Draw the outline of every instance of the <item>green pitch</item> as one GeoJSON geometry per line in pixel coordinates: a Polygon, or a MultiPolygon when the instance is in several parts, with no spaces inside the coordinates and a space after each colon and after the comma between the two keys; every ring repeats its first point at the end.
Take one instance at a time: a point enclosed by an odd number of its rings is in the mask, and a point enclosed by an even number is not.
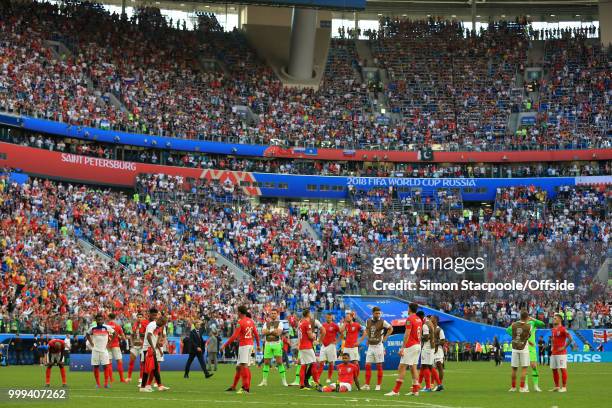
{"type": "MultiPolygon", "coordinates": [[[[540,367],[540,385],[544,392],[527,394],[509,393],[510,381],[510,365],[506,363],[500,367],[495,367],[493,363],[448,363],[444,381],[446,390],[439,393],[422,393],[418,398],[402,395],[409,391],[409,380],[404,387],[400,397],[386,397],[382,395],[391,389],[396,377],[393,371],[385,372],[383,391],[356,391],[344,394],[324,394],[313,391],[301,391],[295,387],[282,387],[276,369],[271,369],[268,387],[262,388],[256,386],[261,379],[261,369],[252,366],[253,380],[251,395],[239,395],[224,391],[231,383],[235,367],[223,364],[211,379],[205,380],[201,372],[196,370],[192,371],[190,379],[183,379],[181,372],[162,372],[163,383],[172,389],[166,392],[139,393],[135,384],[121,384],[116,380],[111,389],[96,389],[92,373],[68,372],[69,398],[68,402],[31,402],[9,403],[4,394],[0,399],[2,407],[21,407],[33,404],[38,406],[87,408],[126,407],[156,408],[173,406],[177,408],[186,406],[231,407],[240,405],[244,408],[255,407],[295,406],[300,408],[313,407],[396,407],[445,408],[468,407],[497,408],[523,406],[527,408],[602,407],[608,406],[612,397],[610,382],[612,375],[612,364],[569,364],[568,392],[564,395],[547,391],[554,385],[549,367],[540,367]]],[[[37,366],[22,367],[0,367],[0,386],[6,394],[6,388],[40,388],[44,382],[44,368],[37,366]]],[[[52,374],[52,386],[58,386],[60,382],[59,370],[54,367],[52,374]]],[[[288,381],[293,382],[294,368],[288,370],[288,381]]],[[[377,374],[373,372],[373,384],[377,374]]],[[[362,370],[361,381],[364,375],[362,370]]]]}

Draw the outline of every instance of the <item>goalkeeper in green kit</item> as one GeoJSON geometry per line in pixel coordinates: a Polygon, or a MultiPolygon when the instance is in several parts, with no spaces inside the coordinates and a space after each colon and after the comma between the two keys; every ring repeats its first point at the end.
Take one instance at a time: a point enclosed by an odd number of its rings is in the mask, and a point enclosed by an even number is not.
{"type": "Polygon", "coordinates": [[[539,387],[539,376],[537,368],[537,364],[538,358],[536,344],[536,330],[539,328],[545,328],[545,323],[541,321],[534,318],[530,318],[528,323],[531,327],[531,334],[528,343],[530,359],[531,376],[535,392],[541,392],[541,389],[539,387]]]}
{"type": "Polygon", "coordinates": [[[267,382],[270,369],[271,360],[275,358],[281,379],[281,381],[283,386],[288,386],[285,375],[286,369],[282,360],[283,351],[282,346],[281,336],[283,332],[283,328],[282,324],[278,319],[278,310],[272,309],[270,312],[270,319],[265,324],[262,331],[265,336],[263,372],[263,378],[261,382],[258,386],[268,386],[267,382]]]}

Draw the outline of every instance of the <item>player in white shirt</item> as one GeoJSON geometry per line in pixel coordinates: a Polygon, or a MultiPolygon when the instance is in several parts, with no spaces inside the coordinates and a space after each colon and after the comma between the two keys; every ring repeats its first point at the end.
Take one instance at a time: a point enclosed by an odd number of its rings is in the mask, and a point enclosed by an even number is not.
{"type": "Polygon", "coordinates": [[[107,366],[110,362],[107,348],[110,339],[115,333],[113,327],[103,324],[104,320],[102,314],[97,314],[95,317],[96,324],[91,327],[86,334],[86,339],[92,350],[91,363],[98,389],[100,387],[99,366],[103,366],[104,371],[104,387],[109,389],[109,374],[107,366]]]}
{"type": "Polygon", "coordinates": [[[147,325],[145,333],[145,338],[143,344],[143,353],[146,355],[144,363],[146,366],[150,358],[152,365],[151,372],[144,371],[141,385],[140,392],[152,392],[152,389],[148,382],[149,375],[153,375],[158,385],[158,391],[165,391],[170,389],[162,385],[160,375],[158,362],[160,356],[163,356],[163,346],[165,339],[165,326],[167,321],[167,317],[162,315],[147,325]]]}
{"type": "MultiPolygon", "coordinates": [[[[158,326],[157,331],[157,344],[162,348],[156,348],[156,358],[158,363],[164,362],[164,354],[167,350],[167,328],[165,324],[162,328],[158,326]]],[[[148,386],[152,385],[158,388],[162,385],[157,380],[153,385],[152,382],[154,378],[150,375],[148,379],[148,386]]],[[[158,364],[157,368],[161,379],[161,366],[162,365],[158,364]]],[[[168,390],[170,387],[164,387],[164,390],[168,390]]]]}
{"type": "Polygon", "coordinates": [[[432,322],[434,325],[434,341],[435,345],[434,352],[434,363],[435,367],[432,368],[432,374],[435,380],[438,385],[434,389],[434,391],[442,391],[444,388],[442,383],[444,375],[444,347],[446,340],[444,331],[439,325],[439,318],[435,314],[432,318],[432,322]]]}
{"type": "Polygon", "coordinates": [[[362,344],[366,337],[368,346],[366,354],[366,364],[365,385],[361,388],[364,390],[370,390],[370,383],[372,372],[372,364],[376,364],[377,368],[377,383],[375,390],[380,391],[383,377],[383,367],[385,352],[384,343],[393,332],[392,326],[386,321],[382,319],[382,312],[380,308],[376,306],[372,308],[372,318],[368,319],[366,323],[366,328],[361,338],[357,344],[362,344]]]}
{"type": "Polygon", "coordinates": [[[420,372],[420,378],[419,385],[423,378],[425,379],[426,386],[423,392],[432,392],[431,383],[431,374],[434,363],[434,355],[435,347],[434,334],[435,328],[430,316],[429,316],[423,320],[422,333],[421,365],[420,372]]]}

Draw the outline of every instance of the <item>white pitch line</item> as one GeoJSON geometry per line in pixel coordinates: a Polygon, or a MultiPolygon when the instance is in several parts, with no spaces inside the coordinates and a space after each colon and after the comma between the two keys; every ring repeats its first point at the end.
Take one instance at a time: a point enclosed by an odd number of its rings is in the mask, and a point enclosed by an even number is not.
{"type": "MultiPolygon", "coordinates": [[[[368,403],[369,406],[379,406],[383,407],[393,405],[400,405],[404,406],[408,405],[435,408],[479,408],[477,407],[467,407],[453,406],[420,402],[412,400],[400,400],[393,398],[384,399],[367,397],[359,397],[352,395],[348,395],[344,397],[333,395],[322,395],[319,397],[344,401],[355,400],[368,403]],[[371,402],[381,402],[384,404],[369,404],[371,402]]],[[[163,397],[159,398],[153,397],[119,396],[105,395],[78,395],[71,394],[70,397],[87,398],[103,398],[126,399],[157,400],[179,401],[194,402],[210,402],[221,403],[234,402],[256,404],[260,404],[265,403],[275,405],[287,405],[287,404],[300,405],[297,403],[279,402],[265,401],[267,402],[238,400],[226,400],[202,399],[194,400],[179,398],[169,398],[163,397]]],[[[320,406],[343,406],[347,404],[343,403],[305,403],[305,405],[320,406]]],[[[275,394],[272,396],[284,397],[282,396],[293,397],[312,397],[312,392],[310,395],[304,394],[275,394]]],[[[98,393],[100,390],[87,388],[71,389],[71,391],[86,391],[98,393]]],[[[202,393],[202,391],[182,390],[179,393],[202,393]]]]}
{"type": "MultiPolygon", "coordinates": [[[[330,395],[325,397],[338,399],[342,400],[355,399],[362,401],[366,400],[371,401],[384,402],[388,404],[393,403],[404,405],[413,405],[430,407],[435,408],[480,408],[478,407],[470,407],[452,406],[436,404],[429,403],[423,402],[419,402],[412,400],[399,400],[391,397],[387,399],[382,399],[378,398],[350,396],[343,397],[334,395],[330,395]]],[[[292,396],[307,397],[307,395],[301,394],[275,394],[278,396],[292,396]]]]}
{"type": "MultiPolygon", "coordinates": [[[[246,399],[234,400],[195,399],[171,398],[159,397],[161,398],[150,397],[118,396],[86,395],[71,395],[70,398],[92,398],[115,399],[142,400],[147,401],[163,401],[186,402],[200,402],[226,404],[228,403],[247,404],[253,404],[280,405],[284,406],[291,405],[322,406],[346,406],[346,403],[327,403],[289,402],[285,401],[281,402],[263,401],[248,401],[249,396],[248,395],[244,397],[246,399]]],[[[379,407],[388,407],[388,404],[368,404],[368,406],[379,407]]]]}

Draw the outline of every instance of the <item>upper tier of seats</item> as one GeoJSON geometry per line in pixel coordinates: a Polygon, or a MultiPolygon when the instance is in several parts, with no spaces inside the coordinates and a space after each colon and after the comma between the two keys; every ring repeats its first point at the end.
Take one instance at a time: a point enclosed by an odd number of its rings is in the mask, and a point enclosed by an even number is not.
{"type": "Polygon", "coordinates": [[[530,44],[525,25],[499,23],[478,35],[464,37],[461,25],[445,21],[385,22],[385,34],[370,42],[377,64],[386,70],[391,80],[385,90],[388,103],[397,116],[389,122],[375,120],[374,102],[377,92],[370,92],[361,77],[360,63],[353,40],[332,40],[325,74],[319,90],[285,88],[239,32],[223,33],[213,16],[202,15],[195,30],[172,27],[156,8],[142,8],[128,21],[94,3],[65,4],[0,2],[0,63],[0,110],[80,125],[126,130],[132,132],[194,139],[266,144],[279,140],[288,145],[357,148],[411,149],[424,145],[436,145],[443,149],[487,150],[610,146],[610,55],[594,45],[586,45],[582,39],[550,40],[546,47],[548,75],[543,78],[538,135],[528,139],[510,133],[507,125],[512,106],[521,103],[512,91],[522,73],[530,44]],[[207,70],[203,59],[215,59],[223,69],[207,70]],[[253,115],[240,115],[235,106],[247,106],[253,115]]]}

